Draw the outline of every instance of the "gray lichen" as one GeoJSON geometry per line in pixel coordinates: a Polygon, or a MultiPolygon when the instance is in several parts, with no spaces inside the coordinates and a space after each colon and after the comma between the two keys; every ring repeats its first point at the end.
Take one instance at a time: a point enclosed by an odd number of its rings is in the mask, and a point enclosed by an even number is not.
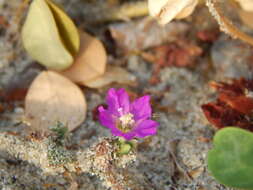
{"type": "Polygon", "coordinates": [[[56,143],[51,139],[49,139],[48,143],[47,152],[48,158],[50,165],[54,166],[61,165],[62,165],[73,162],[74,161],[74,157],[73,154],[64,147],[63,146],[56,143]]]}
{"type": "Polygon", "coordinates": [[[125,178],[123,174],[125,172],[124,168],[135,160],[135,155],[133,151],[128,154],[118,156],[117,152],[118,148],[114,138],[103,138],[96,144],[86,150],[80,150],[77,152],[73,152],[66,149],[63,144],[60,144],[54,141],[55,139],[51,137],[41,140],[27,139],[20,137],[11,135],[7,133],[0,133],[0,151],[4,151],[16,158],[29,162],[42,169],[45,174],[56,174],[63,173],[66,171],[79,173],[82,172],[89,173],[93,175],[97,175],[103,181],[105,186],[110,187],[114,190],[127,190],[128,184],[132,181],[125,178]]]}

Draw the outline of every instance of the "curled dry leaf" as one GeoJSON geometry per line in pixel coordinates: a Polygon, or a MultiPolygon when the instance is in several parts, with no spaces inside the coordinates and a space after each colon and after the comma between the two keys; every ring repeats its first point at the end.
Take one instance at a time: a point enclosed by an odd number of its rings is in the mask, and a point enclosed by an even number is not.
{"type": "Polygon", "coordinates": [[[81,91],[76,85],[66,78],[53,71],[47,71],[40,73],[33,82],[29,90],[25,100],[25,113],[26,119],[31,125],[31,129],[36,131],[47,132],[49,127],[53,125],[58,121],[66,125],[70,131],[74,129],[78,126],[84,121],[87,107],[86,102],[84,95],[81,91]]]}
{"type": "Polygon", "coordinates": [[[253,11],[253,1],[251,0],[236,0],[240,5],[242,8],[243,9],[246,11],[253,11]]]}
{"type": "Polygon", "coordinates": [[[89,87],[92,88],[100,88],[104,86],[108,85],[114,82],[116,82],[122,84],[132,84],[136,81],[136,77],[125,70],[119,67],[115,66],[107,66],[107,68],[105,74],[100,77],[96,78],[96,79],[85,82],[84,85],[89,87]]]}
{"type": "Polygon", "coordinates": [[[64,11],[50,0],[46,0],[49,6],[49,7],[53,14],[58,30],[65,46],[74,57],[77,53],[78,53],[80,45],[80,40],[78,31],[72,20],[68,17],[64,11]]]}
{"type": "Polygon", "coordinates": [[[69,68],[61,73],[62,74],[70,79],[74,82],[80,83],[82,84],[86,82],[101,76],[104,74],[107,60],[107,57],[105,49],[101,41],[100,41],[96,38],[84,32],[80,32],[80,39],[81,43],[80,48],[78,55],[77,55],[73,65],[69,68]]]}
{"type": "Polygon", "coordinates": [[[149,11],[151,16],[155,17],[159,22],[161,24],[165,24],[169,23],[172,19],[177,18],[179,19],[184,18],[188,16],[193,12],[195,8],[198,3],[198,0],[149,0],[148,3],[149,11]]]}
{"type": "Polygon", "coordinates": [[[22,29],[22,39],[24,47],[31,57],[40,63],[48,68],[56,70],[62,70],[68,68],[73,62],[73,55],[75,55],[79,48],[80,41],[78,32],[76,27],[70,18],[66,14],[66,13],[49,0],[35,0],[31,3],[26,20],[22,29]]]}

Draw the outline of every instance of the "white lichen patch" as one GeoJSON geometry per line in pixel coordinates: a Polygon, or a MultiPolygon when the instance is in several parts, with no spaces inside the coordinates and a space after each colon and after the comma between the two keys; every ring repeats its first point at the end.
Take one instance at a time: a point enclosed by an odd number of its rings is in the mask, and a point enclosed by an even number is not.
{"type": "Polygon", "coordinates": [[[84,151],[79,151],[75,153],[69,151],[65,149],[63,145],[55,143],[51,138],[46,138],[43,140],[30,141],[21,137],[14,136],[5,134],[0,134],[0,151],[4,151],[18,159],[26,161],[42,169],[45,174],[49,175],[49,174],[53,175],[65,172],[67,168],[67,172],[83,172],[92,174],[98,176],[108,187],[112,187],[116,190],[121,190],[117,188],[117,187],[128,182],[117,172],[119,167],[125,167],[129,163],[133,162],[135,159],[135,155],[130,153],[130,156],[125,155],[122,157],[117,156],[116,152],[118,147],[114,139],[102,139],[95,145],[91,148],[84,151]],[[123,162],[119,162],[120,159],[123,162]]]}

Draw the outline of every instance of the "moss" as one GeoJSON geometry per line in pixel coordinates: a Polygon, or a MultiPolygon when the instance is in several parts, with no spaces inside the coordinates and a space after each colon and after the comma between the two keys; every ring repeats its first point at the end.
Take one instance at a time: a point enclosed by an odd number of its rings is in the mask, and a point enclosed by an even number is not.
{"type": "Polygon", "coordinates": [[[50,129],[53,133],[53,137],[55,142],[62,145],[65,139],[66,135],[68,131],[68,129],[65,125],[58,121],[55,126],[51,126],[50,129]]]}
{"type": "Polygon", "coordinates": [[[68,128],[60,122],[57,122],[55,126],[50,127],[51,131],[53,132],[52,136],[49,137],[48,142],[48,149],[47,153],[50,165],[61,165],[72,162],[74,161],[73,156],[70,151],[66,150],[65,146],[64,145],[65,138],[68,131],[68,128]]]}

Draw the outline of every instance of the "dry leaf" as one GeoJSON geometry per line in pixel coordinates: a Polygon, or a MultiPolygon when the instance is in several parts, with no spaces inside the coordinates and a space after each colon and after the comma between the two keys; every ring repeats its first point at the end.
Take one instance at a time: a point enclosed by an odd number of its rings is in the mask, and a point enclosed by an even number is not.
{"type": "Polygon", "coordinates": [[[136,77],[125,70],[119,67],[115,66],[107,66],[107,68],[105,74],[93,80],[88,81],[82,84],[91,88],[100,88],[104,86],[108,85],[114,82],[116,82],[122,84],[130,84],[135,82],[136,81],[136,77]]]}
{"type": "Polygon", "coordinates": [[[242,8],[243,9],[246,11],[253,11],[253,1],[251,0],[236,0],[240,5],[242,8]]]}
{"type": "Polygon", "coordinates": [[[253,98],[247,96],[251,93],[253,89],[253,80],[248,80],[241,78],[243,79],[234,79],[232,83],[226,83],[220,82],[218,83],[214,82],[210,83],[211,87],[215,88],[218,92],[218,96],[216,101],[210,102],[201,106],[204,113],[207,119],[215,128],[220,129],[224,127],[231,126],[235,126],[253,131],[252,127],[253,123],[251,117],[253,110],[253,98]]]}
{"type": "Polygon", "coordinates": [[[188,16],[192,13],[196,6],[198,2],[198,0],[149,0],[148,3],[150,15],[158,19],[159,23],[164,24],[165,24],[169,23],[172,19],[177,18],[184,18],[188,16]]]}
{"type": "Polygon", "coordinates": [[[252,11],[248,11],[240,10],[239,13],[240,17],[244,24],[253,29],[253,21],[252,23],[253,17],[253,9],[252,11]]]}
{"type": "Polygon", "coordinates": [[[73,62],[72,53],[73,55],[78,51],[79,47],[79,35],[76,28],[74,24],[68,16],[59,8],[54,4],[48,0],[35,0],[31,3],[26,20],[22,29],[22,40],[25,48],[31,57],[40,63],[48,68],[56,70],[62,70],[68,68],[73,62]]]}
{"type": "Polygon", "coordinates": [[[81,44],[79,52],[75,60],[73,65],[69,68],[61,73],[62,74],[70,79],[74,82],[80,83],[84,83],[87,81],[91,80],[100,76],[104,74],[107,60],[107,57],[105,49],[102,43],[96,38],[84,32],[83,31],[80,35],[81,44]]]}
{"type": "Polygon", "coordinates": [[[34,80],[29,90],[25,100],[25,113],[26,119],[31,125],[31,129],[37,131],[47,132],[49,127],[54,125],[58,121],[66,125],[70,131],[74,129],[78,126],[84,121],[87,107],[86,102],[84,95],[81,91],[76,85],[66,78],[53,71],[44,71],[34,80]]]}
{"type": "Polygon", "coordinates": [[[62,41],[63,40],[66,47],[73,56],[74,56],[78,53],[80,45],[80,40],[78,31],[72,20],[66,15],[64,11],[54,4],[51,0],[47,0],[47,2],[52,12],[55,19],[56,25],[57,23],[58,30],[60,33],[62,41]]]}
{"type": "Polygon", "coordinates": [[[160,25],[154,20],[144,18],[140,20],[118,24],[114,24],[110,25],[110,31],[111,35],[116,42],[116,45],[121,49],[126,53],[130,51],[138,51],[146,49],[170,42],[177,41],[180,36],[185,36],[189,32],[190,28],[187,23],[177,22],[170,23],[165,26],[160,25]]]}
{"type": "Polygon", "coordinates": [[[175,18],[178,19],[182,19],[189,16],[190,15],[191,15],[195,8],[198,3],[198,0],[194,0],[189,6],[187,6],[183,9],[182,10],[179,14],[177,14],[175,18]]]}

